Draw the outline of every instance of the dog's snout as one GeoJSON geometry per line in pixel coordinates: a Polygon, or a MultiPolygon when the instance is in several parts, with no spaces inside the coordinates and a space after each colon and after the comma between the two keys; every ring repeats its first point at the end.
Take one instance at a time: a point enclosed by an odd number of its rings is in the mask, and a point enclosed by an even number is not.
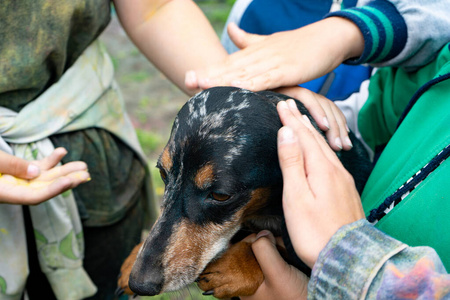
{"type": "Polygon", "coordinates": [[[153,272],[147,269],[146,274],[135,274],[132,272],[131,276],[130,274],[129,285],[130,289],[135,293],[139,295],[148,296],[152,296],[157,295],[161,293],[163,287],[164,279],[160,272],[153,272]]]}

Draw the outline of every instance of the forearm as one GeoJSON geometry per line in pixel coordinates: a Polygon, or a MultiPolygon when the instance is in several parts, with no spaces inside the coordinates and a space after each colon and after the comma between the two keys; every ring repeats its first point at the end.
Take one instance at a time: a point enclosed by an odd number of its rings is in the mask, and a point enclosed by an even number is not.
{"type": "Polygon", "coordinates": [[[417,296],[427,298],[428,293],[434,292],[445,297],[450,291],[444,289],[450,282],[450,278],[434,250],[427,247],[410,247],[382,233],[364,220],[361,220],[343,227],[334,235],[326,246],[321,252],[312,272],[311,279],[308,286],[308,299],[323,299],[327,297],[327,293],[331,292],[338,297],[343,298],[360,299],[380,297],[384,298],[388,296],[394,299],[402,298],[400,293],[409,287],[413,291],[417,292],[417,296]],[[420,288],[414,285],[413,278],[420,282],[426,282],[425,287],[420,288]]]}
{"type": "Polygon", "coordinates": [[[212,28],[209,22],[199,8],[193,1],[179,0],[155,0],[151,1],[137,0],[114,0],[119,18],[127,33],[143,54],[175,84],[187,93],[192,94],[193,92],[186,89],[184,83],[184,77],[187,70],[203,68],[224,58],[227,54],[221,45],[218,37],[212,28]]]}

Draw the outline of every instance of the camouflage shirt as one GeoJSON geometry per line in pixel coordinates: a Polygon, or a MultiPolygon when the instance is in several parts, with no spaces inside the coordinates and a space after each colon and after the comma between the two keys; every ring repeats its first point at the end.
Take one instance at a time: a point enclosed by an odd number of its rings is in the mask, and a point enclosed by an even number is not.
{"type": "MultiPolygon", "coordinates": [[[[66,70],[71,67],[80,55],[101,33],[110,21],[110,0],[75,0],[67,1],[45,0],[28,0],[14,1],[6,0],[0,7],[0,106],[5,107],[17,112],[44,92],[53,84],[59,80],[66,70]]],[[[55,147],[63,145],[69,152],[62,162],[81,160],[86,162],[93,179],[91,183],[82,185],[74,190],[80,215],[85,226],[100,226],[113,223],[120,220],[130,206],[137,201],[137,197],[140,193],[145,173],[142,163],[131,149],[106,129],[89,128],[84,130],[49,136],[55,147]]]]}

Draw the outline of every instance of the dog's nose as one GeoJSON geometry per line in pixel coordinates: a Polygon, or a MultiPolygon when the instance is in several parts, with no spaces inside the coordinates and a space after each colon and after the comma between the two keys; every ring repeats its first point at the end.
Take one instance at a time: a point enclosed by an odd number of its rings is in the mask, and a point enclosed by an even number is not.
{"type": "Polygon", "coordinates": [[[164,280],[163,275],[159,272],[153,272],[150,270],[146,270],[145,274],[141,274],[137,275],[132,273],[129,279],[129,286],[131,290],[135,293],[139,295],[151,296],[158,295],[161,291],[163,286],[164,280]]]}

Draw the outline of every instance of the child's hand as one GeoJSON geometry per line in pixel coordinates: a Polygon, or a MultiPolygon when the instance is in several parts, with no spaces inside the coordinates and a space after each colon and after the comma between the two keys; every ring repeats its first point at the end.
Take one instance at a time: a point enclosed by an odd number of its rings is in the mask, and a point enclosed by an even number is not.
{"type": "Polygon", "coordinates": [[[23,159],[14,156],[4,152],[0,150],[0,174],[7,174],[26,179],[30,179],[34,178],[40,174],[40,170],[37,165],[23,159]]]}
{"type": "Polygon", "coordinates": [[[303,118],[298,110],[289,106],[284,102],[279,102],[277,108],[282,122],[285,126],[280,129],[278,136],[278,154],[283,177],[283,209],[290,238],[293,246],[297,254],[311,269],[315,263],[320,252],[338,229],[343,226],[364,218],[364,213],[359,195],[356,189],[353,178],[344,167],[335,154],[327,144],[322,136],[313,128],[308,119],[303,118]]]}
{"type": "Polygon", "coordinates": [[[264,275],[264,279],[261,285],[259,286],[254,295],[246,297],[241,296],[241,300],[251,300],[255,299],[259,300],[270,299],[294,299],[299,300],[307,298],[307,289],[309,278],[304,274],[294,267],[290,265],[283,259],[276,246],[284,248],[281,238],[277,239],[269,232],[264,230],[256,235],[252,235],[246,238],[247,242],[251,242],[253,252],[259,264],[264,275]]]}
{"type": "Polygon", "coordinates": [[[230,55],[220,63],[210,64],[207,68],[186,72],[185,85],[190,89],[200,88],[204,89],[216,86],[236,86],[254,91],[275,89],[284,86],[294,86],[322,76],[333,70],[347,59],[360,56],[364,48],[364,38],[358,27],[352,21],[339,17],[331,17],[295,30],[278,32],[270,35],[262,35],[250,34],[240,29],[234,24],[230,24],[228,28],[229,36],[241,50],[230,55]]]}
{"type": "Polygon", "coordinates": [[[5,203],[27,205],[36,205],[80,184],[90,180],[90,176],[87,170],[87,166],[83,161],[71,162],[64,165],[55,167],[67,152],[64,148],[57,148],[51,155],[39,161],[34,161],[32,164],[38,167],[38,176],[32,179],[24,179],[17,177],[22,172],[17,170],[26,170],[29,163],[22,160],[11,159],[7,154],[3,153],[0,157],[1,170],[4,172],[10,172],[18,175],[0,174],[0,203],[5,203]],[[13,166],[9,163],[3,163],[8,160],[13,161],[13,166]],[[16,163],[20,168],[14,169],[16,163]]]}
{"type": "MultiPolygon", "coordinates": [[[[290,87],[277,89],[276,91],[294,98],[302,102],[316,122],[318,124],[319,128],[326,132],[327,139],[330,146],[334,151],[346,150],[350,150],[353,146],[348,134],[349,129],[348,128],[346,119],[344,115],[334,102],[319,94],[317,94],[307,89],[296,86],[290,87]]],[[[288,105],[295,105],[295,103],[288,100],[288,105]]]]}

